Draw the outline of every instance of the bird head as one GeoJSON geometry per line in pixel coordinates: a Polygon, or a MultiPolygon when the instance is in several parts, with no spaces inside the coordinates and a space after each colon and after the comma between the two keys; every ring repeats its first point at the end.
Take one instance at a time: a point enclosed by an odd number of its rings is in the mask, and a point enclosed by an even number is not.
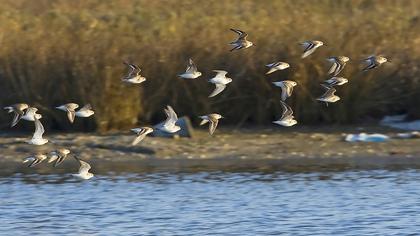
{"type": "Polygon", "coordinates": [[[64,148],[60,150],[63,154],[67,155],[71,152],[69,151],[71,150],[67,149],[64,148]]]}
{"type": "Polygon", "coordinates": [[[380,64],[384,63],[388,61],[388,59],[382,56],[378,56],[377,59],[377,60],[380,64]]]}
{"type": "Polygon", "coordinates": [[[340,100],[340,97],[336,96],[335,96],[331,98],[331,102],[336,102],[340,100]]]}
{"type": "Polygon", "coordinates": [[[342,55],[341,59],[343,62],[347,62],[351,59],[349,57],[343,56],[342,55]]]}

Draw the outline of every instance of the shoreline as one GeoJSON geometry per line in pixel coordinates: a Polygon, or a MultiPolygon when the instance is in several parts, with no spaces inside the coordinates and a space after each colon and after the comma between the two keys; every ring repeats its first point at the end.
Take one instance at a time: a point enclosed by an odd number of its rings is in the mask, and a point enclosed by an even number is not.
{"type": "Polygon", "coordinates": [[[63,164],[55,168],[45,162],[33,168],[27,168],[25,164],[21,163],[22,159],[36,152],[48,152],[59,147],[67,148],[84,160],[90,162],[95,173],[118,172],[165,171],[198,171],[202,170],[241,171],[303,171],[361,169],[374,168],[420,168],[420,139],[392,139],[386,142],[378,143],[351,143],[343,141],[343,133],[355,133],[364,132],[369,133],[378,132],[389,135],[394,135],[402,131],[390,128],[378,126],[337,126],[335,127],[299,127],[290,129],[276,128],[242,129],[236,130],[227,128],[216,131],[216,135],[212,137],[208,134],[206,129],[198,129],[194,131],[194,138],[173,138],[147,137],[137,146],[129,145],[135,136],[129,133],[100,134],[82,133],[58,133],[45,136],[53,142],[39,147],[24,143],[31,135],[11,134],[0,136],[0,146],[2,150],[0,157],[1,166],[0,173],[53,173],[71,170],[76,172],[78,167],[73,158],[68,157],[63,164]]]}

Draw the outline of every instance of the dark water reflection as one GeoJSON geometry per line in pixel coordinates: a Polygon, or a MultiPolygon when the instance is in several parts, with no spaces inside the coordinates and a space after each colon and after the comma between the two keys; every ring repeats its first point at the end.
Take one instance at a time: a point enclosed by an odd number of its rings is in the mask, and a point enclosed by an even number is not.
{"type": "Polygon", "coordinates": [[[140,174],[109,173],[105,175],[99,175],[90,181],[78,181],[65,174],[54,175],[20,174],[0,178],[0,234],[9,235],[26,235],[30,234],[47,235],[411,235],[419,232],[420,198],[420,170],[364,170],[360,171],[295,173],[291,172],[248,172],[232,173],[219,171],[190,173],[186,172],[171,173],[167,172],[140,174]]]}

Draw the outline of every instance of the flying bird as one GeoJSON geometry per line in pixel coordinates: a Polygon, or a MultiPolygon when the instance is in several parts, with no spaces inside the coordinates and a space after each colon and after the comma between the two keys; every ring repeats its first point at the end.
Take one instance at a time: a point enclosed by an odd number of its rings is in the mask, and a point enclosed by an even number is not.
{"type": "Polygon", "coordinates": [[[84,118],[92,116],[94,113],[93,109],[92,111],[92,106],[89,104],[87,104],[85,105],[77,111],[75,112],[75,116],[79,117],[83,117],[84,118]]]}
{"type": "Polygon", "coordinates": [[[339,56],[335,57],[331,57],[327,58],[327,61],[331,62],[332,64],[328,72],[328,74],[333,74],[333,76],[337,76],[343,69],[346,64],[350,59],[348,57],[344,56],[339,56]]]}
{"type": "Polygon", "coordinates": [[[25,158],[23,161],[23,163],[31,162],[30,163],[28,166],[29,167],[33,167],[44,161],[44,160],[48,158],[47,157],[45,154],[41,154],[37,153],[39,154],[35,154],[25,158]]]}
{"type": "Polygon", "coordinates": [[[39,119],[35,118],[34,122],[35,124],[35,130],[32,139],[28,141],[29,144],[36,145],[43,145],[47,143],[48,141],[48,140],[43,138],[43,135],[45,131],[43,126],[39,119]]]}
{"type": "Polygon", "coordinates": [[[37,119],[41,119],[42,117],[42,115],[41,114],[37,114],[38,109],[34,107],[28,107],[25,112],[25,113],[21,118],[21,119],[29,121],[35,121],[35,117],[37,119]]]}
{"type": "Polygon", "coordinates": [[[382,56],[375,56],[373,55],[363,60],[366,65],[366,66],[363,70],[363,71],[367,71],[378,67],[384,63],[388,61],[388,59],[382,56]]]}
{"type": "Polygon", "coordinates": [[[293,89],[297,84],[295,81],[285,80],[283,81],[273,82],[274,85],[281,88],[282,89],[281,96],[281,100],[284,101],[289,97],[292,95],[293,89]]]}
{"type": "Polygon", "coordinates": [[[11,123],[11,127],[13,127],[17,124],[24,114],[24,110],[26,110],[29,106],[28,104],[22,103],[17,103],[19,104],[14,104],[3,108],[9,113],[14,113],[14,115],[13,119],[11,123]]]}
{"type": "Polygon", "coordinates": [[[304,52],[302,56],[302,58],[304,58],[312,54],[317,48],[322,46],[324,45],[322,41],[314,40],[312,41],[307,41],[300,43],[304,48],[304,52]]]}
{"type": "Polygon", "coordinates": [[[147,135],[148,134],[153,132],[153,128],[147,127],[143,127],[139,128],[134,128],[130,130],[137,134],[137,136],[133,141],[131,145],[136,145],[142,141],[147,135]]]}
{"type": "Polygon", "coordinates": [[[52,166],[56,167],[64,161],[68,154],[70,154],[70,149],[60,148],[56,150],[49,153],[49,156],[48,163],[54,162],[54,165],[52,166]]]}
{"type": "Polygon", "coordinates": [[[266,72],[266,74],[270,74],[274,72],[279,70],[283,70],[290,67],[290,65],[288,63],[284,62],[277,62],[269,64],[265,65],[270,68],[268,72],[266,72]]]}
{"type": "Polygon", "coordinates": [[[238,38],[234,41],[229,44],[233,46],[233,48],[229,51],[239,50],[243,48],[248,48],[254,45],[254,44],[246,39],[248,35],[248,34],[240,30],[236,29],[229,29],[232,31],[238,34],[238,38]]]}
{"type": "Polygon", "coordinates": [[[328,107],[328,103],[332,103],[336,102],[340,100],[340,97],[336,95],[335,96],[336,89],[332,87],[321,84],[322,87],[326,89],[326,92],[320,97],[315,100],[317,100],[323,102],[325,102],[328,107]]]}
{"type": "Polygon", "coordinates": [[[209,97],[213,97],[217,95],[223,91],[226,87],[226,85],[233,81],[231,80],[233,79],[226,77],[226,75],[228,72],[221,70],[214,70],[212,71],[217,73],[216,76],[210,79],[209,82],[215,84],[215,88],[211,94],[210,93],[209,97]]]}
{"type": "Polygon", "coordinates": [[[282,126],[289,127],[294,125],[297,124],[297,120],[295,120],[293,115],[293,111],[290,106],[285,103],[284,101],[280,101],[283,111],[282,115],[279,120],[272,122],[274,123],[282,126]]]}
{"type": "Polygon", "coordinates": [[[177,115],[171,106],[168,105],[166,109],[164,109],[167,118],[163,123],[156,126],[156,128],[162,131],[169,133],[174,133],[180,130],[181,128],[181,127],[176,125],[177,119],[178,121],[178,117],[177,115]]]}
{"type": "Polygon", "coordinates": [[[346,84],[348,81],[348,79],[341,77],[333,77],[329,79],[324,81],[324,84],[330,87],[336,86],[340,86],[346,84]]]}
{"type": "Polygon", "coordinates": [[[87,180],[93,177],[95,175],[89,172],[89,171],[91,168],[90,164],[82,160],[75,156],[73,157],[78,161],[80,166],[79,170],[77,174],[71,174],[75,177],[82,179],[87,180]]]}
{"type": "Polygon", "coordinates": [[[128,74],[121,79],[124,82],[134,84],[140,84],[147,80],[146,79],[146,78],[140,75],[141,70],[139,66],[137,65],[126,62],[122,62],[129,68],[128,74]]]}
{"type": "Polygon", "coordinates": [[[210,135],[214,135],[213,134],[217,127],[220,118],[225,118],[219,114],[215,113],[214,113],[206,115],[200,117],[202,120],[200,124],[200,126],[205,124],[209,122],[210,122],[209,127],[209,131],[210,135]]]}
{"type": "Polygon", "coordinates": [[[55,108],[64,111],[67,113],[67,116],[71,124],[72,122],[73,124],[75,117],[75,111],[79,106],[78,104],[74,103],[69,103],[62,105],[55,108]]]}
{"type": "Polygon", "coordinates": [[[185,73],[179,75],[179,77],[186,79],[195,79],[202,75],[202,73],[198,71],[197,67],[191,58],[190,58],[188,62],[188,65],[186,69],[185,73]]]}

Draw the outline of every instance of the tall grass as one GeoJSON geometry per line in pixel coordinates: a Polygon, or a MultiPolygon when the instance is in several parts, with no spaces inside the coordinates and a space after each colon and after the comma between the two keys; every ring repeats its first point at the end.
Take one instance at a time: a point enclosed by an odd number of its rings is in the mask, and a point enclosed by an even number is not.
{"type": "MultiPolygon", "coordinates": [[[[331,123],[347,123],[380,117],[385,113],[408,112],[413,116],[420,116],[418,105],[420,98],[419,66],[420,60],[420,42],[419,1],[358,0],[348,1],[323,0],[315,1],[290,0],[268,1],[234,0],[179,1],[117,0],[111,1],[87,0],[4,0],[0,6],[0,78],[2,90],[0,105],[26,101],[40,107],[53,128],[64,129],[67,125],[65,115],[50,108],[64,102],[92,103],[96,111],[94,121],[78,124],[83,128],[105,130],[126,128],[138,123],[152,123],[164,118],[161,109],[167,104],[171,104],[180,115],[195,116],[211,112],[221,112],[226,118],[225,123],[238,124],[265,124],[279,116],[281,109],[279,104],[280,92],[270,82],[286,79],[298,81],[298,85],[289,101],[299,121],[306,124],[331,123]],[[328,107],[315,101],[316,97],[323,93],[319,83],[328,78],[326,56],[345,55],[352,59],[341,74],[349,79],[349,84],[337,89],[342,101],[328,107]],[[122,60],[128,60],[140,65],[148,81],[140,86],[129,86],[121,84],[120,77],[126,72],[122,60]],[[222,94],[214,98],[207,98],[214,86],[206,82],[213,75],[212,69],[226,69],[233,81],[222,94]],[[257,45],[248,49],[230,53],[228,43],[237,36],[228,30],[233,27],[249,32],[249,39],[257,45]],[[361,73],[360,60],[371,54],[384,54],[393,62],[372,71],[361,73]],[[182,72],[189,57],[193,58],[204,75],[195,81],[183,81],[176,76],[182,72]],[[319,39],[327,44],[308,58],[300,59],[302,51],[298,43],[308,39],[319,39]],[[290,69],[266,76],[264,65],[281,59],[292,65],[290,69]]],[[[9,120],[8,116],[2,115],[0,119],[3,123],[9,120]]]]}

